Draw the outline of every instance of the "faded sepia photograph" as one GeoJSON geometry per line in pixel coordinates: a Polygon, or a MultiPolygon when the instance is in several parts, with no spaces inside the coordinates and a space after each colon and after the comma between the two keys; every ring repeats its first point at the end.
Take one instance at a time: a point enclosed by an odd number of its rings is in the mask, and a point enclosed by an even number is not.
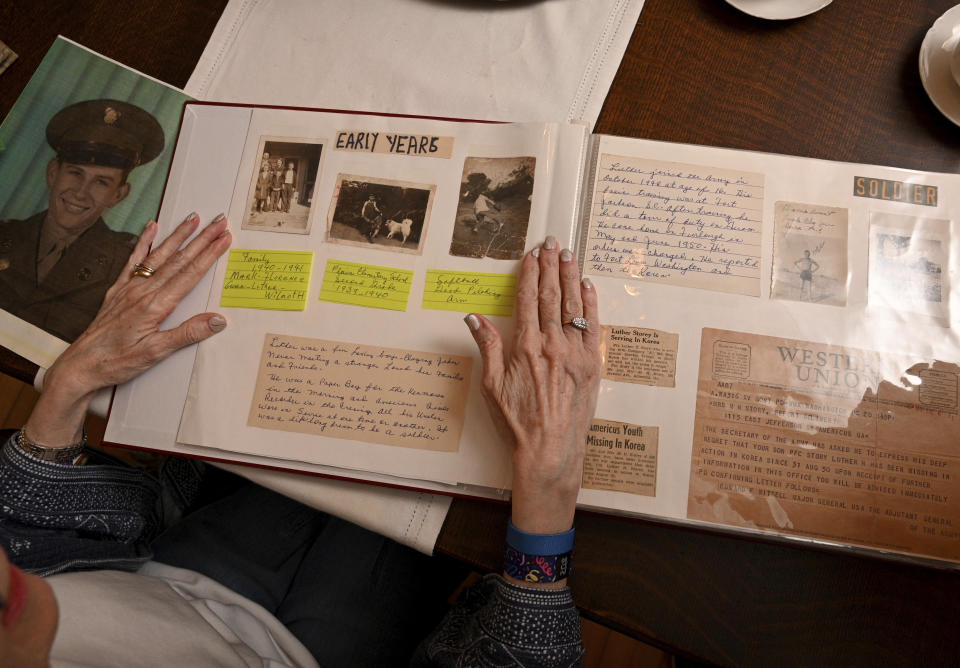
{"type": "Polygon", "coordinates": [[[535,157],[466,157],[464,166],[455,223],[450,246],[450,255],[476,258],[517,259],[523,256],[530,215],[536,162],[535,157]]]}
{"type": "Polygon", "coordinates": [[[871,217],[869,255],[869,304],[898,311],[929,316],[940,321],[949,321],[949,281],[944,278],[948,273],[949,221],[918,218],[874,213],[871,217]]]}
{"type": "Polygon", "coordinates": [[[778,201],[775,205],[775,232],[772,271],[771,298],[840,306],[846,306],[848,269],[847,253],[848,209],[820,205],[778,201]]]}
{"type": "Polygon", "coordinates": [[[251,177],[246,206],[241,229],[300,234],[309,234],[311,221],[310,214],[314,187],[319,176],[323,144],[315,140],[288,138],[260,137],[258,155],[251,177]]]}
{"type": "Polygon", "coordinates": [[[382,250],[421,254],[425,239],[431,210],[437,186],[412,183],[394,180],[339,174],[331,208],[327,238],[329,242],[376,248],[382,250]]]}

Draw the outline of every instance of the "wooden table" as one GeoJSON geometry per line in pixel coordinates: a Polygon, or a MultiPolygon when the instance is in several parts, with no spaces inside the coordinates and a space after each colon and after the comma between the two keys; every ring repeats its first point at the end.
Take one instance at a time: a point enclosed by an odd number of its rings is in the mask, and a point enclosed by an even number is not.
{"type": "MultiPolygon", "coordinates": [[[[803,20],[773,23],[747,17],[720,0],[648,0],[596,128],[597,132],[938,171],[957,171],[960,166],[960,129],[941,116],[923,92],[917,69],[919,46],[927,29],[955,0],[841,0],[803,20]]],[[[955,665],[960,655],[960,575],[851,554],[697,531],[663,524],[580,513],[573,589],[585,615],[675,652],[725,665],[955,665]]],[[[0,38],[20,54],[20,60],[0,78],[0,114],[5,115],[58,32],[174,86],[185,84],[223,7],[225,0],[135,1],[119,4],[90,0],[8,1],[0,5],[0,38]]],[[[502,505],[456,499],[440,536],[437,548],[488,569],[498,569],[508,508],[502,505]]],[[[29,381],[35,369],[15,356],[0,353],[0,368],[29,381]]]]}

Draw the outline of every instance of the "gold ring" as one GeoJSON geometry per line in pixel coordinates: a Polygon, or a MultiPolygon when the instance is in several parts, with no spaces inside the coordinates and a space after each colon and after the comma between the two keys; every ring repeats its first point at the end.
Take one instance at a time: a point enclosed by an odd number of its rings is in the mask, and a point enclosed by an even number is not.
{"type": "Polygon", "coordinates": [[[155,269],[145,264],[141,263],[137,263],[134,267],[132,272],[132,276],[137,276],[147,278],[151,277],[155,273],[155,269]]]}

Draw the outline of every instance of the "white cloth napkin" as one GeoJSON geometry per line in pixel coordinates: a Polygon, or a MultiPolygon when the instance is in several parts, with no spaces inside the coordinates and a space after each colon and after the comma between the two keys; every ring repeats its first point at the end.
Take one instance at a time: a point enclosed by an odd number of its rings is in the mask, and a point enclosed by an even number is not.
{"type": "MultiPolygon", "coordinates": [[[[489,2],[474,0],[230,0],[185,89],[189,95],[207,100],[504,121],[586,121],[592,128],[625,51],[644,0],[546,0],[542,2],[489,2]]],[[[236,472],[270,488],[426,552],[431,552],[450,504],[449,497],[320,479],[247,467],[229,467],[236,472]]]]}
{"type": "Polygon", "coordinates": [[[643,5],[643,0],[546,0],[542,2],[493,2],[470,0],[230,0],[185,90],[199,99],[506,121],[595,121],[623,55],[643,5]]]}

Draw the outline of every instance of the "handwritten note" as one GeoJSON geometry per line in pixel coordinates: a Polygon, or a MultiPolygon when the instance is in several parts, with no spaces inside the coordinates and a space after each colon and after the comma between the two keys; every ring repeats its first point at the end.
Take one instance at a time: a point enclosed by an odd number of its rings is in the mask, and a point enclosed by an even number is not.
{"type": "Polygon", "coordinates": [[[414,272],[408,270],[329,259],[327,263],[319,299],[323,301],[402,311],[406,310],[414,272]]]}
{"type": "Polygon", "coordinates": [[[456,452],[459,448],[472,363],[471,358],[274,334],[266,334],[248,421],[248,426],[329,436],[336,438],[436,451],[456,452]]]}
{"type": "Polygon", "coordinates": [[[279,310],[305,310],[313,259],[313,251],[230,249],[220,305],[226,307],[279,310]]]}
{"type": "Polygon", "coordinates": [[[585,256],[585,272],[593,275],[620,277],[757,296],[761,293],[760,252],[763,199],[763,175],[701,166],[603,154],[599,163],[585,256]]]}
{"type": "Polygon", "coordinates": [[[516,275],[438,270],[428,270],[423,300],[423,309],[472,312],[488,315],[508,317],[512,315],[516,289],[516,275]]]}

